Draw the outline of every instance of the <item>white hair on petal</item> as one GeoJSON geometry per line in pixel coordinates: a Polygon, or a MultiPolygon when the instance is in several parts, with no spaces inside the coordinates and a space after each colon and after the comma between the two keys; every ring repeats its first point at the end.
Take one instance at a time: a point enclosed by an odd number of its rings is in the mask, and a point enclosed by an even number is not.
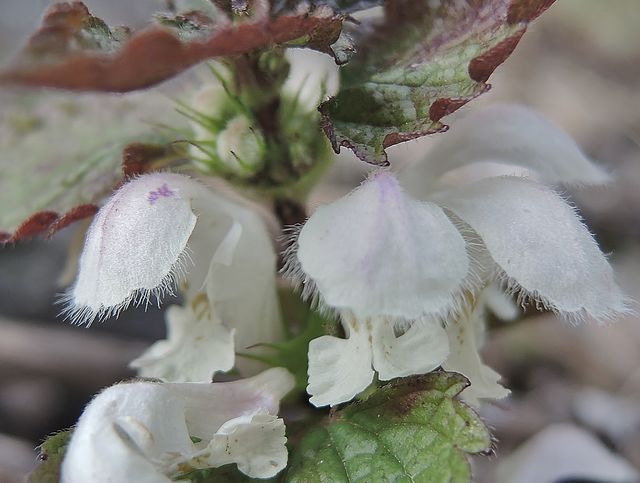
{"type": "Polygon", "coordinates": [[[507,294],[515,297],[517,305],[525,309],[529,306],[533,305],[537,311],[549,311],[572,325],[576,326],[587,321],[592,320],[599,324],[605,324],[613,322],[621,316],[625,316],[637,314],[639,308],[634,308],[635,303],[633,299],[626,297],[622,299],[620,307],[613,309],[607,310],[597,315],[590,312],[586,309],[582,309],[574,311],[567,311],[559,308],[551,301],[547,299],[537,290],[530,291],[521,286],[515,279],[509,276],[498,266],[496,266],[493,277],[500,285],[507,294]]]}
{"type": "Polygon", "coordinates": [[[178,284],[186,279],[187,265],[193,264],[189,248],[187,246],[180,254],[168,273],[157,287],[151,289],[143,288],[132,290],[128,297],[119,304],[112,306],[101,305],[97,308],[86,305],[78,305],[74,303],[75,298],[73,293],[75,285],[57,297],[56,303],[64,306],[58,315],[73,325],[90,327],[94,321],[102,322],[110,318],[118,318],[121,313],[132,306],[136,307],[144,305],[146,311],[152,299],[156,299],[154,305],[161,306],[161,300],[168,296],[176,296],[176,291],[178,284]]]}
{"type": "Polygon", "coordinates": [[[320,312],[321,314],[335,317],[339,314],[335,309],[326,304],[314,280],[305,273],[297,256],[299,234],[305,224],[298,224],[284,227],[281,241],[284,247],[282,253],[284,263],[279,272],[292,283],[293,288],[300,293],[301,298],[306,302],[310,303],[312,309],[320,312]]]}

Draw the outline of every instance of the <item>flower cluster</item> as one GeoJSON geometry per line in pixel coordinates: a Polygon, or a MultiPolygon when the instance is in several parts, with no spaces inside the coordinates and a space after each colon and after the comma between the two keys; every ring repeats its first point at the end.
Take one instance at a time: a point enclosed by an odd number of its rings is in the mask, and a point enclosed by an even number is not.
{"type": "MultiPolygon", "coordinates": [[[[625,299],[614,280],[612,268],[572,206],[551,185],[604,183],[609,176],[584,156],[570,138],[531,111],[518,106],[496,106],[463,118],[431,151],[428,159],[416,163],[398,174],[386,169],[373,171],[361,185],[346,196],[317,209],[297,232],[285,255],[285,273],[320,309],[340,319],[344,336],[324,335],[311,341],[308,350],[308,393],[314,406],[334,406],[351,400],[375,381],[427,373],[439,367],[465,374],[472,384],[462,395],[471,403],[508,395],[497,373],[483,364],[480,355],[488,310],[505,319],[517,316],[509,295],[515,294],[522,305],[530,300],[575,322],[587,318],[605,322],[626,310],[625,299]]],[[[131,304],[146,304],[179,287],[184,302],[165,311],[169,334],[132,363],[142,376],[160,379],[165,383],[140,382],[118,385],[100,394],[89,406],[76,429],[63,470],[64,481],[100,481],[95,475],[109,472],[102,464],[116,458],[127,463],[111,471],[136,471],[154,481],[173,478],[191,469],[237,463],[240,470],[252,477],[269,477],[285,466],[284,425],[277,417],[277,401],[292,387],[290,376],[283,370],[273,370],[242,382],[210,384],[215,373],[237,367],[244,376],[254,373],[257,366],[235,360],[235,351],[282,338],[279,304],[276,295],[276,256],[266,224],[255,211],[182,174],[152,173],[128,181],[103,205],[88,231],[76,282],[67,295],[69,319],[85,324],[117,314],[131,304]],[[85,460],[95,461],[95,469],[81,469],[85,460]]],[[[252,149],[239,120],[234,143],[252,149]]]]}
{"type": "MultiPolygon", "coordinates": [[[[76,283],[66,296],[71,302],[66,315],[80,325],[117,314],[131,304],[146,304],[179,286],[183,292],[184,306],[171,306],[166,312],[169,339],[157,342],[131,364],[143,375],[168,382],[120,384],[104,391],[88,406],[74,433],[63,468],[63,481],[124,481],[126,474],[139,475],[140,481],[167,481],[186,470],[237,463],[240,470],[253,477],[271,477],[287,464],[283,421],[277,417],[277,401],[293,387],[292,376],[283,369],[274,369],[252,379],[220,385],[210,383],[215,372],[231,370],[235,365],[235,348],[278,339],[281,325],[275,290],[275,254],[265,225],[255,212],[214,193],[199,182],[180,174],[156,173],[135,178],[117,191],[98,213],[88,231],[76,283]],[[206,443],[192,444],[189,437],[196,437],[206,443]]],[[[243,365],[243,372],[255,372],[255,366],[243,365]]]]}

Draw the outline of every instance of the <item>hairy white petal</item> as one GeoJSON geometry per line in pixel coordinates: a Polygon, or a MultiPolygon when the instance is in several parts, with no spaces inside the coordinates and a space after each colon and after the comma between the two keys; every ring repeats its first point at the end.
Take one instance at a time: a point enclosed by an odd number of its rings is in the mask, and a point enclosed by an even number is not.
{"type": "Polygon", "coordinates": [[[176,274],[176,269],[185,255],[185,248],[196,223],[196,217],[192,211],[191,202],[198,184],[181,175],[165,173],[156,173],[140,177],[126,184],[112,196],[97,214],[87,233],[85,245],[80,261],[80,266],[77,280],[68,297],[71,305],[67,310],[69,317],[77,323],[90,322],[95,318],[116,314],[132,302],[139,301],[148,301],[151,295],[160,296],[165,291],[170,290],[176,274]]]}
{"type": "Polygon", "coordinates": [[[580,319],[586,316],[601,320],[610,318],[626,310],[624,298],[614,279],[613,271],[597,244],[572,207],[553,191],[539,184],[519,178],[506,177],[483,180],[461,189],[449,193],[443,204],[473,228],[481,237],[493,259],[501,269],[511,285],[518,284],[526,293],[550,308],[572,319],[580,319]]]}
{"type": "Polygon", "coordinates": [[[308,372],[309,380],[307,391],[311,396],[310,401],[316,407],[329,405],[333,406],[350,400],[357,394],[363,391],[372,382],[374,374],[372,367],[372,355],[371,344],[369,340],[370,333],[365,324],[360,323],[354,319],[350,318],[348,322],[342,321],[348,339],[343,339],[331,336],[323,336],[310,341],[308,357],[309,361],[308,372]]]}
{"type": "Polygon", "coordinates": [[[447,334],[438,321],[416,321],[405,333],[397,338],[395,334],[393,324],[387,320],[372,320],[371,325],[373,360],[373,366],[377,372],[380,380],[385,380],[417,374],[423,374],[431,371],[440,366],[449,353],[449,344],[447,334]]]}
{"type": "Polygon", "coordinates": [[[499,374],[491,368],[483,363],[479,353],[479,341],[483,338],[484,328],[484,307],[479,305],[472,314],[462,314],[460,318],[447,324],[447,330],[451,352],[442,366],[445,370],[459,372],[468,378],[471,384],[460,394],[464,401],[476,407],[480,405],[480,399],[501,399],[509,395],[510,391],[497,382],[502,378],[499,374]]]}
{"type": "Polygon", "coordinates": [[[241,416],[224,423],[220,428],[206,448],[184,462],[196,468],[204,468],[236,463],[241,472],[253,478],[271,478],[286,467],[288,456],[286,445],[285,428],[284,421],[276,416],[262,412],[257,414],[241,416]]]}
{"type": "Polygon", "coordinates": [[[286,454],[283,422],[276,417],[279,401],[294,385],[293,377],[284,369],[272,369],[250,379],[227,383],[160,383],[140,382],[120,384],[104,390],[87,406],[74,431],[62,465],[62,482],[67,483],[85,482],[106,483],[117,481],[168,482],[178,475],[178,467],[182,464],[203,457],[203,448],[219,446],[221,438],[237,449],[231,461],[225,451],[209,455],[203,467],[223,465],[235,461],[241,470],[253,475],[273,475],[286,464],[286,454]],[[203,441],[196,447],[192,442],[190,436],[199,437],[203,441]]]}
{"type": "Polygon", "coordinates": [[[78,422],[71,438],[61,469],[61,482],[70,483],[128,481],[134,474],[137,481],[152,483],[171,481],[155,461],[171,454],[183,455],[192,450],[181,403],[173,398],[169,389],[163,385],[151,383],[133,383],[113,386],[103,391],[88,405],[78,422]]]}
{"type": "Polygon", "coordinates": [[[330,307],[350,310],[360,318],[383,315],[411,320],[426,314],[445,314],[455,305],[456,297],[469,270],[469,263],[463,238],[451,222],[436,204],[413,200],[404,193],[393,174],[386,171],[379,171],[348,195],[328,205],[318,208],[299,233],[297,256],[304,278],[309,279],[315,284],[323,301],[330,307]]]}
{"type": "Polygon", "coordinates": [[[130,367],[138,369],[138,374],[143,377],[157,378],[170,382],[210,382],[215,372],[220,371],[226,372],[234,366],[235,357],[234,342],[234,331],[227,328],[216,318],[211,315],[205,300],[204,305],[194,309],[190,307],[170,306],[165,313],[168,335],[167,339],[156,342],[139,357],[130,363],[130,367]],[[196,311],[204,312],[197,315],[196,311]]]}
{"type": "Polygon", "coordinates": [[[410,193],[417,197],[424,197],[430,188],[429,180],[436,180],[448,171],[478,162],[493,162],[513,165],[525,168],[538,175],[541,181],[548,183],[581,184],[602,184],[610,179],[603,169],[590,161],[569,136],[531,109],[517,105],[495,105],[474,112],[454,123],[450,132],[442,136],[429,155],[428,159],[417,163],[401,174],[401,181],[410,193]]]}

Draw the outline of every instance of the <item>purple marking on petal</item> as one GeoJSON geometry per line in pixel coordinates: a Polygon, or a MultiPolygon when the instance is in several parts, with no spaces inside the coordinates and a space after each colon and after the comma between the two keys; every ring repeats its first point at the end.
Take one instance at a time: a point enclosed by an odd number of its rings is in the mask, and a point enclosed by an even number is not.
{"type": "Polygon", "coordinates": [[[165,183],[155,190],[149,192],[147,197],[150,204],[154,204],[159,198],[164,197],[171,197],[175,195],[174,191],[170,189],[167,183],[165,183]]]}

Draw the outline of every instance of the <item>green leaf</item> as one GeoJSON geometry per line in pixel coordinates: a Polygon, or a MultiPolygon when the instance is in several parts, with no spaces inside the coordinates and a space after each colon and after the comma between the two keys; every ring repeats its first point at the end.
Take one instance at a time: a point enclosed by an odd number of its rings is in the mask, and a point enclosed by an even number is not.
{"type": "Polygon", "coordinates": [[[308,432],[294,452],[291,465],[285,481],[292,483],[339,482],[370,482],[383,481],[424,483],[445,482],[466,482],[472,480],[467,454],[487,453],[490,449],[492,441],[488,429],[473,411],[458,400],[457,396],[469,383],[465,377],[456,373],[434,372],[427,375],[402,379],[384,386],[363,402],[357,402],[333,414],[325,424],[308,432]]]}
{"type": "Polygon", "coordinates": [[[273,483],[280,480],[278,477],[264,479],[252,478],[240,472],[235,464],[231,464],[216,468],[211,468],[203,470],[197,470],[177,478],[175,481],[195,483],[218,483],[222,482],[227,483],[273,483]]]}
{"type": "Polygon", "coordinates": [[[343,87],[337,96],[322,104],[323,126],[337,153],[342,145],[351,148],[360,159],[381,166],[388,164],[385,149],[394,144],[447,129],[441,119],[488,89],[487,78],[511,54],[531,21],[555,0],[440,0],[435,2],[424,0],[399,0],[385,3],[386,19],[370,35],[356,43],[359,50],[343,70],[343,87]]]}
{"type": "Polygon", "coordinates": [[[39,466],[28,476],[28,483],[58,483],[60,480],[60,467],[69,441],[71,436],[71,430],[62,431],[48,437],[41,446],[39,458],[41,462],[39,466]]]}

